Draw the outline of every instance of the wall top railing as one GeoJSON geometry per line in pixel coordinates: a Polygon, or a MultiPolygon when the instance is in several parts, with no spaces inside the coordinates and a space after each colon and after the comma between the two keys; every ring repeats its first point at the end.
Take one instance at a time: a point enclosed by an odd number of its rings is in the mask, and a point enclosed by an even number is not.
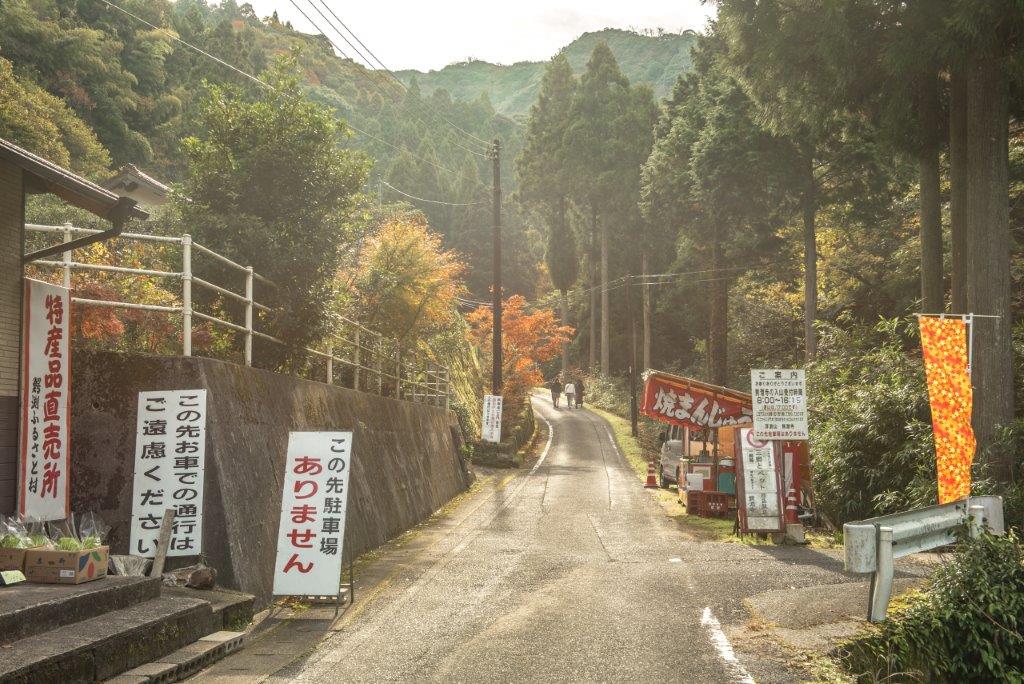
{"type": "MultiPolygon", "coordinates": [[[[173,244],[180,247],[181,271],[74,261],[72,251],[64,252],[61,260],[35,260],[31,265],[62,270],[64,287],[72,289],[73,274],[77,272],[102,272],[128,276],[143,276],[181,281],[178,302],[172,305],[135,301],[121,301],[72,297],[72,302],[82,306],[119,308],[181,315],[182,356],[193,356],[193,320],[197,319],[243,335],[243,357],[245,366],[253,366],[253,339],[258,338],[280,345],[286,344],[278,338],[257,329],[259,314],[274,311],[271,305],[257,301],[255,291],[257,283],[272,288],[277,287],[271,280],[236,262],[194,241],[190,235],[166,236],[122,232],[117,239],[141,243],[173,244]],[[198,310],[193,301],[194,286],[217,294],[240,304],[243,312],[242,321],[232,321],[198,310]],[[239,292],[196,276],[193,267],[194,257],[207,257],[244,277],[244,292],[239,292]]],[[[360,390],[392,395],[399,398],[448,407],[451,393],[450,374],[448,369],[414,348],[403,350],[400,341],[385,336],[345,317],[339,317],[339,325],[324,343],[324,349],[304,347],[303,351],[323,364],[323,377],[328,384],[335,384],[335,366],[348,371],[349,386],[360,390]]],[[[102,231],[65,224],[61,226],[26,224],[26,231],[62,235],[65,243],[77,235],[91,235],[102,231]]]]}

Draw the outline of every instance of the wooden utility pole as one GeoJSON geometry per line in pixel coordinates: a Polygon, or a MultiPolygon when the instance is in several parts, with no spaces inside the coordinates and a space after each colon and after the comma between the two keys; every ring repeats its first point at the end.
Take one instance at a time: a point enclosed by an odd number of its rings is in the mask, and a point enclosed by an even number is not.
{"type": "Polygon", "coordinates": [[[502,365],[503,361],[502,346],[502,289],[501,266],[501,193],[500,170],[500,141],[496,138],[493,143],[492,155],[493,171],[493,297],[492,314],[493,318],[492,329],[493,334],[492,363],[492,394],[500,396],[502,387],[502,365]]]}
{"type": "Polygon", "coordinates": [[[634,276],[628,275],[626,279],[627,309],[630,327],[631,340],[629,369],[631,434],[634,438],[638,436],[637,376],[637,329],[635,313],[633,305],[632,286],[634,276]]]}

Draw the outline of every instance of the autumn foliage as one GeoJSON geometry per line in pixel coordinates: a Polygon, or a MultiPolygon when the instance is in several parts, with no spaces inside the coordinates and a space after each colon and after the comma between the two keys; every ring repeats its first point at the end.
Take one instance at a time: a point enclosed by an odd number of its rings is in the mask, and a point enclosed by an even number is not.
{"type": "MultiPolygon", "coordinates": [[[[502,331],[503,355],[503,384],[502,393],[506,409],[504,415],[506,422],[518,418],[518,412],[511,409],[522,405],[530,388],[544,384],[539,365],[554,358],[560,354],[562,344],[569,341],[574,331],[572,327],[560,325],[554,312],[546,309],[530,312],[526,311],[526,299],[519,295],[514,295],[503,302],[502,331]]],[[[480,307],[468,315],[467,319],[471,327],[471,339],[480,349],[486,358],[489,367],[493,336],[492,311],[487,307],[480,307]]]]}

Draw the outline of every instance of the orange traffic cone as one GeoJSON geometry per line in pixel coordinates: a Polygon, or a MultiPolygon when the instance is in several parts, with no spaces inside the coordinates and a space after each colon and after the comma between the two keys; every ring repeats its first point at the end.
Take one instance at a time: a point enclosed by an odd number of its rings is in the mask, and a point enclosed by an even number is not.
{"type": "Polygon", "coordinates": [[[649,462],[648,466],[648,470],[647,477],[644,487],[647,488],[657,488],[659,487],[656,476],[655,465],[653,462],[649,462]]]}

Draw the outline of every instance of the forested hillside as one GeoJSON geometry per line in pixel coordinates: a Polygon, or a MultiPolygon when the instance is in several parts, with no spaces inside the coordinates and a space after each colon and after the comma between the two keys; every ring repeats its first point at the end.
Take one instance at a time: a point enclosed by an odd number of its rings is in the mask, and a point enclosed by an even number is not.
{"type": "MultiPolygon", "coordinates": [[[[607,44],[616,58],[623,73],[631,82],[650,85],[658,98],[668,94],[678,76],[691,68],[691,49],[696,41],[696,34],[689,32],[681,34],[665,33],[649,35],[618,29],[606,29],[601,31],[585,33],[560,51],[567,57],[575,73],[581,74],[593,49],[602,41],[607,44]]],[[[498,112],[510,116],[525,115],[537,98],[547,62],[522,62],[506,66],[475,60],[470,60],[425,73],[412,70],[397,72],[406,83],[416,81],[426,92],[441,87],[457,99],[474,100],[485,94],[498,112]]]]}
{"type": "MultiPolygon", "coordinates": [[[[294,50],[305,76],[306,96],[329,107],[354,127],[348,144],[369,154],[374,163],[365,190],[385,202],[407,201],[426,213],[434,230],[442,234],[445,246],[463,254],[469,267],[466,275],[470,293],[486,298],[491,277],[489,252],[491,163],[476,146],[471,152],[447,121],[483,140],[502,139],[504,177],[513,182],[512,163],[520,147],[521,125],[495,112],[486,98],[454,102],[447,92],[404,87],[391,77],[335,55],[328,38],[298,33],[275,16],[260,18],[246,5],[229,0],[211,5],[201,0],[125,0],[116,4],[135,15],[131,17],[98,0],[11,0],[0,3],[0,137],[8,138],[91,177],[103,178],[122,163],[133,163],[165,182],[176,183],[184,179],[185,162],[180,140],[196,132],[197,106],[207,83],[243,85],[259,91],[259,86],[242,73],[260,75],[275,56],[294,50]],[[233,66],[238,72],[173,40],[170,33],[233,66]],[[443,203],[410,200],[388,185],[406,194],[443,203]]],[[[508,263],[504,281],[510,290],[532,294],[541,253],[527,235],[525,223],[510,206],[505,217],[508,263]]]]}

